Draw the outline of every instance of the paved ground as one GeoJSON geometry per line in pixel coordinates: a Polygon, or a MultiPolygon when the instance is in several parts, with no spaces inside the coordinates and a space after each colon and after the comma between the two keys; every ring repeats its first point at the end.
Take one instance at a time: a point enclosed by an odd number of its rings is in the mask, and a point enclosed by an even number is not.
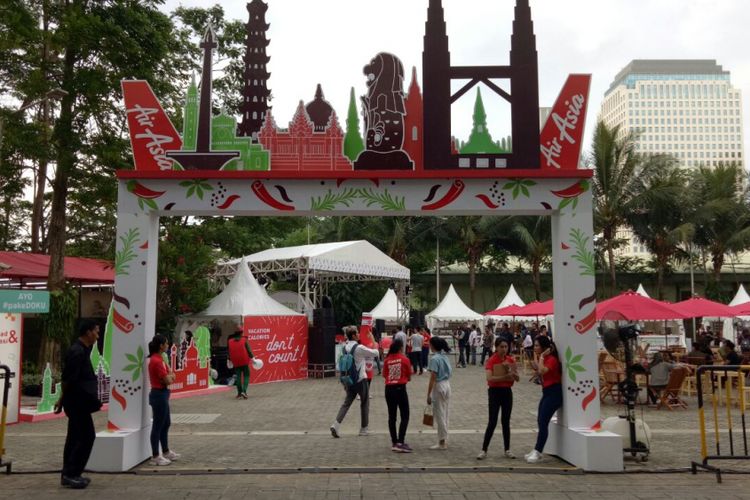
{"type": "MultiPolygon", "coordinates": [[[[444,494],[461,498],[462,492],[473,491],[480,497],[494,498],[496,491],[519,497],[522,491],[545,497],[559,481],[568,496],[596,497],[596,493],[619,488],[638,486],[637,498],[663,497],[672,488],[662,487],[652,474],[635,479],[614,475],[611,482],[598,475],[574,476],[536,475],[540,472],[570,473],[570,465],[549,456],[538,468],[530,468],[520,459],[512,460],[499,457],[502,446],[499,428],[485,462],[474,459],[480,449],[487,418],[486,390],[481,367],[455,370],[448,451],[431,451],[427,448],[436,441],[435,431],[420,424],[425,401],[428,375],[418,376],[408,385],[413,415],[406,440],[416,449],[413,455],[391,453],[382,379],[374,380],[370,417],[371,436],[358,438],[359,408],[356,401],[342,426],[342,439],[332,439],[328,429],[344,396],[340,385],[334,378],[251,386],[249,401],[238,401],[228,392],[172,401],[172,412],[176,419],[194,415],[215,417],[212,423],[175,423],[170,434],[172,448],[183,454],[182,460],[158,473],[183,473],[179,478],[145,476],[155,468],[143,465],[137,469],[138,479],[128,475],[95,475],[96,482],[116,493],[148,497],[149,488],[173,491],[175,497],[199,494],[200,498],[240,496],[261,486],[268,497],[379,497],[394,488],[400,499],[444,494]],[[256,472],[293,469],[326,471],[354,466],[359,472],[421,470],[423,474],[375,474],[325,474],[265,475],[256,472]],[[257,473],[249,475],[195,476],[183,474],[211,471],[242,472],[245,468],[257,473]],[[499,473],[511,470],[528,474],[506,475],[499,473]],[[482,472],[457,475],[457,471],[482,472]]],[[[672,412],[644,407],[637,409],[653,430],[651,459],[645,464],[625,461],[628,472],[684,470],[699,456],[699,439],[695,398],[687,398],[690,410],[672,412]]],[[[7,454],[14,462],[14,471],[21,473],[60,471],[66,419],[31,424],[25,423],[9,427],[6,442],[7,454]]],[[[541,390],[524,379],[515,388],[511,449],[520,457],[532,448],[536,435],[536,408],[541,390]]],[[[712,476],[679,474],[663,476],[665,485],[679,486],[689,499],[709,495],[716,487],[712,476]]],[[[1,485],[21,495],[23,488],[58,491],[52,475],[15,475],[0,479],[1,485]]],[[[602,406],[603,417],[617,415],[622,408],[609,402],[602,406]]],[[[727,476],[727,484],[742,480],[750,484],[748,476],[727,476]]],[[[107,417],[103,413],[96,417],[97,428],[103,428],[107,417]]],[[[722,491],[741,492],[724,487],[722,491]]]]}

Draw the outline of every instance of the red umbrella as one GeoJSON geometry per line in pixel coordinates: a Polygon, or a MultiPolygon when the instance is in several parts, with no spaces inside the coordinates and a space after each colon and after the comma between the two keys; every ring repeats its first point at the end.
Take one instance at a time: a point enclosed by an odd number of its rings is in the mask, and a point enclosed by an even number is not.
{"type": "Polygon", "coordinates": [[[750,301],[745,303],[739,304],[735,306],[728,306],[733,312],[733,316],[750,316],[750,301]]]}
{"type": "Polygon", "coordinates": [[[549,300],[544,302],[535,301],[524,306],[519,309],[517,316],[545,316],[550,315],[554,313],[554,303],[553,298],[549,300]]]}
{"type": "Polygon", "coordinates": [[[518,311],[523,307],[514,304],[505,307],[484,313],[485,316],[519,316],[518,311]]]}
{"type": "Polygon", "coordinates": [[[596,309],[596,314],[597,320],[623,320],[627,321],[648,320],[663,320],[682,319],[686,317],[682,312],[676,310],[672,305],[653,299],[642,296],[631,290],[617,296],[597,304],[596,309]]]}
{"type": "Polygon", "coordinates": [[[672,305],[672,308],[683,313],[686,318],[703,317],[733,317],[737,315],[735,308],[700,297],[694,297],[672,305]]]}

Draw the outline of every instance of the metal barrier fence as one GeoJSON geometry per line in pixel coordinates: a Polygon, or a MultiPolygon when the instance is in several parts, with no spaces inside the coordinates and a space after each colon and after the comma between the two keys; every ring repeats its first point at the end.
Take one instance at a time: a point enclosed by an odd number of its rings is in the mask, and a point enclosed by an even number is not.
{"type": "Polygon", "coordinates": [[[745,408],[747,402],[745,378],[750,371],[750,365],[729,365],[709,366],[699,366],[696,373],[696,386],[698,399],[700,432],[701,436],[701,462],[692,462],[692,473],[696,475],[698,467],[716,473],[718,483],[722,481],[720,468],[709,464],[709,461],[728,460],[746,460],[750,459],[748,452],[748,441],[745,408]],[[715,454],[709,454],[703,384],[704,374],[709,374],[708,379],[710,383],[710,398],[713,420],[713,435],[715,443],[715,454]],[[732,414],[732,403],[737,401],[740,416],[739,421],[740,428],[736,429],[736,424],[732,414]],[[721,435],[727,433],[728,447],[722,445],[721,435]],[[722,402],[726,404],[726,412],[725,419],[719,407],[722,402]],[[720,429],[720,415],[726,430],[720,429]],[[724,392],[722,401],[722,387],[724,392]]]}
{"type": "Polygon", "coordinates": [[[7,415],[8,401],[11,384],[9,380],[15,376],[7,365],[0,365],[0,378],[3,382],[3,386],[2,407],[0,421],[0,468],[6,468],[6,474],[10,474],[12,462],[3,460],[3,456],[5,455],[4,443],[7,415]]]}

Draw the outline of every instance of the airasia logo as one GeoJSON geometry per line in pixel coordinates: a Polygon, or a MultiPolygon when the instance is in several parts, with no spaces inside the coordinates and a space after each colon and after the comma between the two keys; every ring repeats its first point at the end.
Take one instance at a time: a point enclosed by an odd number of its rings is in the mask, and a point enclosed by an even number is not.
{"type": "Polygon", "coordinates": [[[577,74],[569,76],[560,94],[557,99],[550,115],[546,122],[540,135],[540,162],[543,169],[568,170],[576,170],[578,166],[584,130],[588,94],[590,86],[591,76],[577,74]]]}
{"type": "Polygon", "coordinates": [[[138,104],[132,109],[127,110],[128,115],[135,112],[135,119],[138,125],[143,127],[143,131],[133,133],[134,139],[143,140],[147,140],[144,146],[162,171],[172,169],[173,161],[166,156],[166,150],[163,145],[175,142],[172,137],[155,133],[152,129],[155,125],[150,116],[159,113],[159,110],[154,108],[145,108],[138,104]]]}

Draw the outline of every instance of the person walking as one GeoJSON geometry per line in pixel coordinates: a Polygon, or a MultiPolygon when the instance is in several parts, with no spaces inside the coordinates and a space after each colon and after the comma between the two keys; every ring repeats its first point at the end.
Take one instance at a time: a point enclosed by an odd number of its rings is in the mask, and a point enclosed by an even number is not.
{"type": "Polygon", "coordinates": [[[472,329],[469,338],[469,342],[471,357],[470,363],[476,367],[477,361],[477,354],[482,345],[482,335],[476,325],[472,325],[472,329]]]}
{"type": "Polygon", "coordinates": [[[498,338],[495,342],[495,352],[488,360],[485,368],[488,387],[488,398],[489,418],[483,441],[482,449],[476,459],[481,460],[486,458],[489,445],[498,422],[498,414],[502,409],[501,424],[504,448],[504,454],[506,458],[516,458],[510,450],[510,421],[513,404],[512,386],[519,378],[515,361],[513,357],[509,355],[509,347],[506,339],[498,338]],[[496,369],[499,365],[502,369],[496,369]]]}
{"type": "Polygon", "coordinates": [[[463,328],[458,328],[453,336],[458,342],[459,359],[458,360],[456,366],[459,367],[465,368],[467,363],[467,357],[465,357],[466,346],[468,345],[468,331],[463,328]]]}
{"type": "Polygon", "coordinates": [[[427,368],[429,359],[430,345],[431,333],[429,328],[423,327],[421,330],[421,334],[423,337],[423,345],[421,355],[421,363],[422,371],[419,373],[422,374],[423,370],[427,368]]]}
{"type": "Polygon", "coordinates": [[[151,406],[153,419],[150,437],[150,442],[152,450],[152,457],[150,465],[165,466],[178,459],[181,456],[168,447],[168,434],[171,423],[169,402],[170,392],[168,385],[174,381],[175,376],[174,372],[169,370],[162,356],[168,349],[168,342],[164,335],[156,334],[148,345],[149,353],[148,372],[151,389],[149,395],[149,405],[151,406]],[[161,443],[161,453],[158,451],[161,443]]]}
{"type": "Polygon", "coordinates": [[[388,425],[392,443],[392,452],[411,453],[413,449],[404,441],[409,421],[410,413],[408,396],[406,386],[411,379],[412,367],[409,360],[403,353],[403,346],[400,341],[396,340],[392,344],[384,361],[383,374],[385,381],[385,395],[388,411],[388,425]],[[396,430],[397,410],[400,414],[401,419],[397,435],[396,430]]]}
{"type": "Polygon", "coordinates": [[[420,334],[419,330],[415,330],[410,339],[410,341],[412,348],[409,357],[411,364],[413,370],[416,375],[417,371],[421,375],[423,371],[422,361],[421,363],[422,355],[422,350],[424,341],[424,337],[420,334]]]}
{"type": "Polygon", "coordinates": [[[54,413],[59,414],[64,410],[68,420],[67,433],[64,447],[61,477],[61,485],[75,489],[85,489],[90,483],[90,479],[82,475],[91,453],[96,436],[92,414],[101,409],[102,403],[98,398],[97,379],[90,361],[90,354],[99,337],[99,325],[91,320],[81,322],[78,339],[71,345],[65,356],[61,378],[61,394],[54,408],[54,413]]]}
{"type": "Polygon", "coordinates": [[[351,327],[346,330],[347,341],[344,347],[344,353],[353,355],[358,375],[357,381],[351,385],[345,387],[346,391],[345,399],[337,414],[335,420],[329,428],[331,433],[334,438],[340,438],[340,426],[355,398],[359,395],[361,402],[361,427],[359,433],[360,437],[369,435],[368,425],[369,421],[369,385],[367,381],[366,364],[367,358],[371,359],[378,355],[377,349],[368,348],[363,345],[359,344],[359,333],[356,327],[351,327]]]}
{"type": "Polygon", "coordinates": [[[541,380],[543,394],[538,407],[538,435],[535,447],[531,452],[525,455],[526,463],[538,463],[543,457],[542,453],[548,437],[548,426],[555,412],[561,408],[563,401],[561,380],[562,376],[561,365],[555,344],[547,337],[540,334],[534,342],[534,353],[539,357],[537,362],[533,364],[534,372],[541,380]]]}
{"type": "Polygon", "coordinates": [[[235,384],[237,391],[236,399],[248,399],[247,391],[250,377],[250,364],[254,356],[250,347],[247,337],[243,336],[243,329],[242,325],[236,325],[234,333],[227,342],[229,358],[235,370],[235,384]]]}
{"type": "Polygon", "coordinates": [[[428,387],[427,404],[432,406],[434,419],[437,423],[438,431],[438,443],[429,448],[433,450],[447,450],[447,443],[449,419],[449,405],[451,393],[450,380],[452,369],[446,354],[451,351],[446,341],[440,337],[432,336],[430,340],[430,347],[433,355],[429,362],[428,369],[431,373],[428,387]]]}
{"type": "Polygon", "coordinates": [[[492,355],[492,350],[494,342],[495,337],[490,326],[486,326],[484,329],[484,333],[482,337],[482,351],[480,364],[484,367],[485,359],[492,355]]]}

